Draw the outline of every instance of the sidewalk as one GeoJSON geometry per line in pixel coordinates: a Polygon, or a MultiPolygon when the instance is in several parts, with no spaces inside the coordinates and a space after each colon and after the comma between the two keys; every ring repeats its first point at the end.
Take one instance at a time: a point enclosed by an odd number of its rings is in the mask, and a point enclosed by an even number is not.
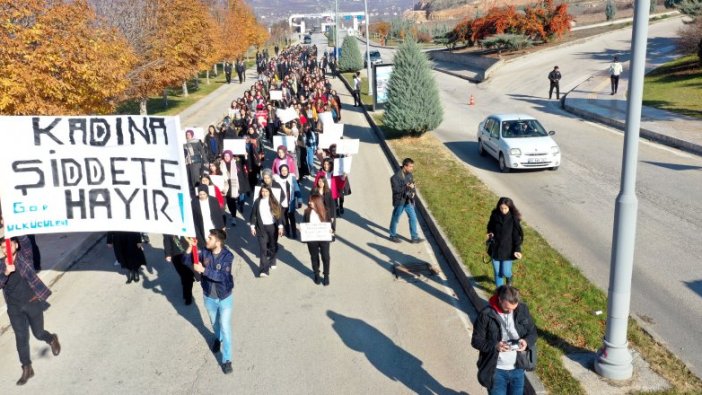
{"type": "MultiPolygon", "coordinates": [[[[579,85],[565,96],[563,100],[564,109],[583,118],[609,125],[624,130],[626,117],[628,78],[624,75],[620,78],[618,93],[610,96],[610,81],[608,73],[604,72],[591,77],[579,85]]],[[[702,120],[697,119],[666,111],[644,106],[642,109],[640,131],[640,137],[702,156],[702,120]]]]}

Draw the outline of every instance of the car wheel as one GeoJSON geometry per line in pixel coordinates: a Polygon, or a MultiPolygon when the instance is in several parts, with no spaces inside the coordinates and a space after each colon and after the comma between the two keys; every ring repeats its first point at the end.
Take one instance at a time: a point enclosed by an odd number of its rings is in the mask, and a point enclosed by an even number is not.
{"type": "Polygon", "coordinates": [[[479,145],[478,149],[480,156],[485,156],[486,154],[486,152],[484,148],[483,144],[481,140],[479,140],[479,145]]]}
{"type": "Polygon", "coordinates": [[[511,170],[510,169],[506,164],[504,156],[501,152],[499,158],[499,167],[501,172],[503,173],[507,173],[511,170]]]}
{"type": "Polygon", "coordinates": [[[549,170],[554,171],[558,170],[559,166],[556,166],[549,168],[549,170]]]}

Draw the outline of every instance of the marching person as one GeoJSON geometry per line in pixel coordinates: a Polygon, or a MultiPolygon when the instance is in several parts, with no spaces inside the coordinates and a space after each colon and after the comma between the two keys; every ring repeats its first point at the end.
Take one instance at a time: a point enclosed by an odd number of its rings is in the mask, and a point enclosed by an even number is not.
{"type": "Polygon", "coordinates": [[[617,56],[615,56],[612,63],[609,65],[609,69],[611,85],[611,95],[615,95],[618,90],[618,85],[620,76],[623,71],[623,67],[619,60],[617,56]]]}
{"type": "Polygon", "coordinates": [[[221,368],[225,375],[234,372],[231,364],[232,334],[231,321],[233,305],[233,297],[234,279],[232,275],[232,267],[234,259],[234,254],[224,246],[227,237],[225,232],[220,229],[211,229],[208,234],[204,249],[198,250],[199,256],[199,264],[193,264],[192,247],[197,244],[197,240],[191,239],[188,247],[185,252],[185,262],[186,266],[192,265],[194,271],[199,274],[201,281],[204,297],[204,304],[213,328],[215,338],[212,345],[212,351],[216,353],[221,351],[221,368]]]}
{"type": "Polygon", "coordinates": [[[139,268],[146,265],[146,259],[143,251],[142,234],[138,232],[129,232],[115,231],[107,233],[107,246],[114,249],[115,256],[121,267],[127,270],[127,278],[126,285],[135,282],[139,282],[139,268]]]}
{"type": "MultiPolygon", "coordinates": [[[[330,268],[330,254],[329,249],[330,245],[330,241],[308,241],[307,245],[311,260],[315,284],[320,284],[320,272],[319,267],[321,255],[324,276],[322,282],[325,287],[330,284],[329,274],[330,268]]],[[[304,223],[313,223],[332,222],[328,211],[325,207],[324,201],[322,196],[316,194],[311,196],[307,207],[304,213],[304,223]]],[[[332,233],[333,231],[333,222],[332,224],[332,233]]]]}
{"type": "Polygon", "coordinates": [[[401,241],[397,234],[397,226],[401,217],[403,212],[407,213],[409,221],[411,240],[412,243],[418,243],[424,240],[418,236],[417,225],[417,218],[415,208],[415,192],[416,188],[413,177],[414,161],[410,158],[405,158],[402,163],[402,168],[394,175],[390,178],[392,193],[392,199],[393,209],[389,233],[389,239],[394,242],[399,243],[401,241]]]}
{"type": "Polygon", "coordinates": [[[535,350],[537,335],[536,327],[526,304],[520,302],[519,291],[509,285],[501,285],[489,300],[489,304],[482,309],[475,322],[471,342],[472,347],[479,351],[478,368],[478,382],[488,389],[490,395],[522,395],[524,391],[524,368],[519,361],[517,353],[530,349],[535,350]]]}
{"type": "Polygon", "coordinates": [[[287,165],[282,163],[279,168],[279,174],[274,176],[276,181],[281,187],[282,197],[280,201],[281,207],[283,211],[283,223],[285,230],[286,236],[296,240],[297,237],[296,226],[296,217],[295,219],[296,210],[300,204],[299,200],[301,197],[301,193],[298,181],[294,174],[291,174],[287,165]]]}
{"type": "Polygon", "coordinates": [[[267,277],[270,273],[271,268],[276,269],[276,256],[278,248],[278,237],[283,236],[282,210],[278,201],[273,195],[271,189],[268,185],[262,185],[259,192],[259,196],[255,198],[250,215],[250,224],[251,234],[258,239],[260,248],[260,268],[259,277],[267,277]]]}
{"type": "Polygon", "coordinates": [[[523,240],[523,231],[520,224],[521,215],[511,199],[507,197],[501,197],[498,201],[496,207],[491,213],[487,228],[487,239],[493,239],[492,256],[491,255],[495,277],[495,283],[498,288],[504,283],[502,277],[505,277],[508,285],[512,284],[512,266],[513,260],[522,258],[521,247],[523,240]]]}
{"type": "Polygon", "coordinates": [[[57,334],[52,334],[44,329],[44,311],[48,305],[45,301],[52,293],[39,278],[33,268],[32,245],[27,236],[20,236],[11,239],[10,249],[12,265],[7,263],[4,234],[0,239],[0,283],[0,287],[3,291],[10,323],[15,334],[16,346],[22,368],[22,374],[16,385],[24,385],[34,374],[30,357],[29,332],[30,328],[35,338],[49,344],[53,355],[59,356],[61,349],[57,334]]]}
{"type": "Polygon", "coordinates": [[[186,166],[188,171],[188,179],[191,190],[196,186],[204,169],[207,156],[207,154],[204,144],[197,138],[196,138],[193,130],[188,129],[186,132],[187,143],[184,145],[186,166]]]}
{"type": "Polygon", "coordinates": [[[555,88],[558,101],[560,98],[559,86],[559,82],[561,78],[561,74],[558,66],[554,66],[554,69],[549,73],[548,78],[550,82],[549,95],[549,99],[551,99],[553,92],[554,88],[555,88]]]}
{"type": "Polygon", "coordinates": [[[317,194],[322,196],[325,209],[332,223],[332,227],[335,228],[336,222],[336,206],[335,201],[332,196],[331,190],[327,181],[326,177],[319,177],[316,181],[310,192],[310,196],[317,194]]]}
{"type": "Polygon", "coordinates": [[[184,255],[190,244],[188,239],[181,236],[169,235],[163,234],[163,240],[165,259],[166,261],[172,264],[180,278],[182,289],[182,296],[186,305],[192,305],[192,291],[194,280],[194,274],[190,268],[185,263],[184,255]]]}
{"type": "Polygon", "coordinates": [[[209,195],[209,186],[201,184],[197,188],[197,196],[193,198],[191,204],[195,229],[199,248],[204,248],[206,243],[206,238],[211,229],[219,229],[226,231],[223,211],[220,207],[219,203],[216,198],[209,195]]]}
{"type": "Polygon", "coordinates": [[[334,162],[333,158],[328,157],[323,159],[322,164],[322,168],[315,176],[314,184],[317,185],[320,178],[325,178],[331,191],[331,195],[335,203],[335,211],[336,215],[340,215],[344,197],[344,192],[346,181],[346,175],[333,175],[334,171],[334,162]]]}
{"type": "Polygon", "coordinates": [[[246,171],[246,167],[242,164],[242,160],[237,159],[230,150],[223,151],[223,165],[225,176],[225,182],[227,183],[226,204],[232,217],[232,226],[235,226],[235,221],[237,209],[243,214],[243,209],[245,200],[251,189],[246,171]]]}

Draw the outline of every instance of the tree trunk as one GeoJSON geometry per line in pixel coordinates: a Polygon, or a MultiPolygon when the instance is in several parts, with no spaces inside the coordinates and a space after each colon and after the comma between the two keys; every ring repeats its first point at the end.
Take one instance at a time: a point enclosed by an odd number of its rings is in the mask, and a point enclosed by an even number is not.
{"type": "Polygon", "coordinates": [[[218,65],[216,62],[213,66],[213,76],[215,76],[216,77],[218,73],[218,65]]]}
{"type": "Polygon", "coordinates": [[[195,90],[198,90],[199,88],[199,75],[196,74],[194,79],[195,85],[195,90]]]}
{"type": "Polygon", "coordinates": [[[146,98],[143,98],[139,100],[140,115],[144,116],[147,115],[147,100],[146,98]]]}
{"type": "Polygon", "coordinates": [[[163,105],[164,109],[168,107],[168,93],[167,88],[164,88],[163,91],[163,105]]]}
{"type": "Polygon", "coordinates": [[[210,72],[208,69],[206,72],[206,84],[209,85],[210,85],[210,72]]]}
{"type": "Polygon", "coordinates": [[[184,80],[182,84],[182,89],[183,93],[182,93],[184,97],[188,97],[189,96],[187,84],[187,80],[184,80]]]}

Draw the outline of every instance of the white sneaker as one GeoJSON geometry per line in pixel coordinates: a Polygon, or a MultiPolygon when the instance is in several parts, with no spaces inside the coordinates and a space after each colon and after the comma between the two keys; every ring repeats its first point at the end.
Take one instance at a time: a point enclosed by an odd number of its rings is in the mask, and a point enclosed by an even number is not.
{"type": "Polygon", "coordinates": [[[268,274],[264,273],[260,273],[259,277],[268,277],[268,274]]]}
{"type": "Polygon", "coordinates": [[[276,269],[277,267],[277,265],[272,265],[271,267],[272,269],[276,269]]]}

